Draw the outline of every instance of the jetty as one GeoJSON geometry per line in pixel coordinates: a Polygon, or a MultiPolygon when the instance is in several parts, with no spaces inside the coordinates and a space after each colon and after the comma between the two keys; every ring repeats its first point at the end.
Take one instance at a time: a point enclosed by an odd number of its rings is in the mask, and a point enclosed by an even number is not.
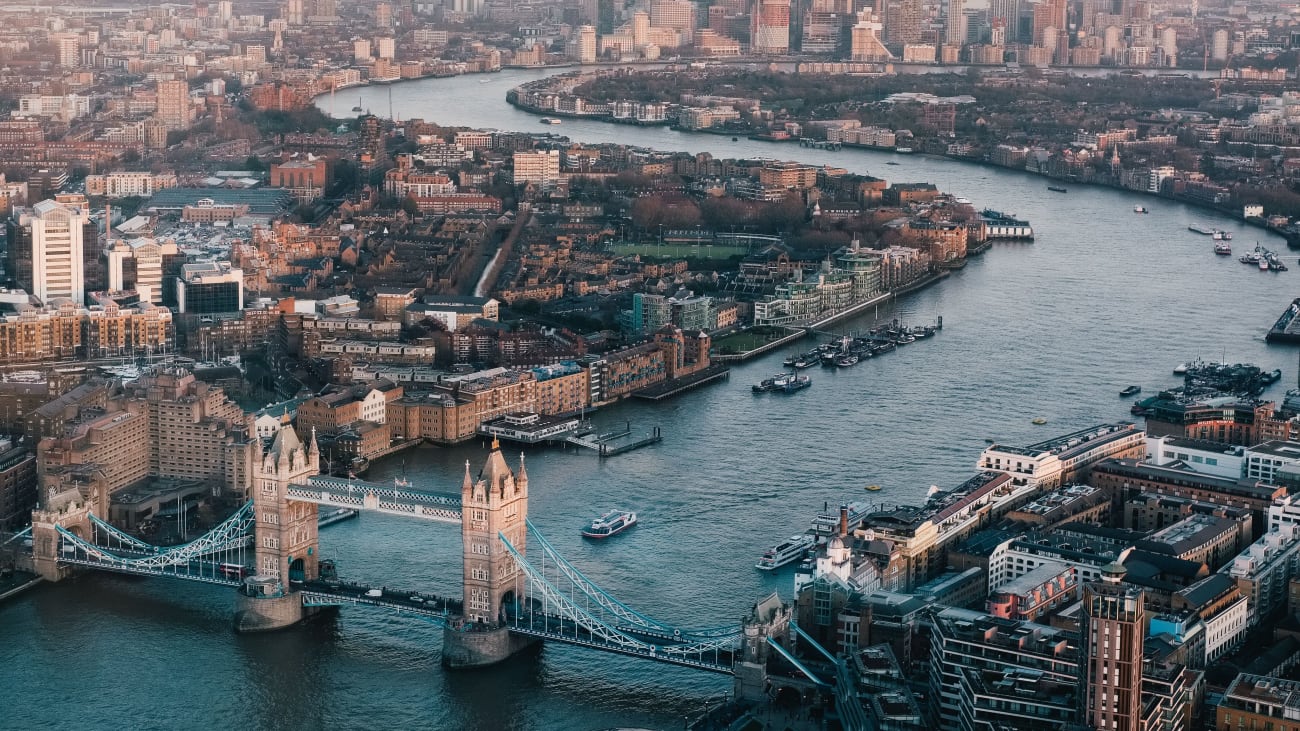
{"type": "Polygon", "coordinates": [[[1295,298],[1265,336],[1266,342],[1300,344],[1300,316],[1300,298],[1295,298]]]}
{"type": "Polygon", "coordinates": [[[567,437],[565,443],[596,452],[600,458],[607,458],[662,441],[662,431],[657,425],[644,435],[637,435],[633,433],[630,422],[626,422],[622,430],[595,435],[582,435],[574,434],[567,437]]]}

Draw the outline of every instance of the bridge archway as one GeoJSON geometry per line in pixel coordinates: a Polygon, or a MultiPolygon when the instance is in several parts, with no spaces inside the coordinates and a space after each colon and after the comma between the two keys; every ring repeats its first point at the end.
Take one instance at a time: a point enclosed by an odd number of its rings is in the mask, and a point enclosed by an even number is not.
{"type": "Polygon", "coordinates": [[[288,569],[288,578],[291,583],[302,583],[306,580],[305,573],[305,562],[303,558],[291,558],[288,569]]]}
{"type": "Polygon", "coordinates": [[[509,621],[520,615],[522,609],[520,599],[513,590],[507,590],[502,596],[499,611],[499,618],[505,621],[509,621]]]}

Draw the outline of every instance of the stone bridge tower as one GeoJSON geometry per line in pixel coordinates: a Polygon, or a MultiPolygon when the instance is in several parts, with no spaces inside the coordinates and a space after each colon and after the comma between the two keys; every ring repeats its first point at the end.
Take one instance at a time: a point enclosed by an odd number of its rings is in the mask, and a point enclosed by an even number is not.
{"type": "Polygon", "coordinates": [[[507,616],[527,605],[526,582],[497,534],[503,534],[521,554],[525,551],[527,529],[528,479],[521,455],[518,474],[511,471],[501,452],[499,442],[494,439],[491,450],[477,480],[472,478],[468,461],[462,486],[463,608],[461,621],[453,622],[444,633],[443,662],[450,667],[476,667],[499,662],[532,643],[531,639],[509,635],[507,616]]]}
{"type": "Polygon", "coordinates": [[[528,479],[521,455],[518,475],[512,472],[505,461],[498,442],[494,440],[491,451],[476,481],[471,479],[468,461],[462,488],[463,594],[464,607],[463,614],[466,621],[485,624],[499,624],[507,610],[506,604],[522,600],[515,593],[518,573],[513,560],[497,535],[502,533],[521,554],[525,552],[528,499],[528,479]]]}
{"type": "Polygon", "coordinates": [[[70,567],[59,565],[61,537],[56,528],[61,527],[79,537],[93,539],[93,527],[89,518],[96,510],[96,505],[100,503],[99,512],[106,514],[105,500],[99,490],[92,490],[90,498],[85,498],[76,488],[59,492],[50,490],[43,498],[39,507],[32,511],[33,571],[47,581],[58,581],[72,573],[70,567]]]}
{"type": "Polygon", "coordinates": [[[295,623],[304,617],[301,601],[292,588],[294,584],[315,579],[319,574],[318,507],[312,503],[292,501],[286,494],[290,484],[301,484],[319,472],[319,453],[314,433],[309,445],[302,444],[291,426],[282,425],[254,471],[252,492],[255,516],[255,564],[240,593],[236,616],[236,628],[241,631],[263,631],[281,628],[295,623]]]}

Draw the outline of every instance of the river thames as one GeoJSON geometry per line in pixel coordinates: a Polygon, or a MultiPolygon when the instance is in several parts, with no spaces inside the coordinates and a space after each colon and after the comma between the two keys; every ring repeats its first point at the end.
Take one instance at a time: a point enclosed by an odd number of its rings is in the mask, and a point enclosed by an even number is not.
{"type": "MultiPolygon", "coordinates": [[[[1212,214],[1158,199],[1076,185],[1065,195],[1048,192],[1044,178],[934,158],[854,150],[831,152],[722,137],[567,120],[553,131],[583,142],[612,142],[733,157],[760,156],[834,165],[900,182],[933,182],[945,191],[1032,221],[1036,242],[998,245],[947,279],[838,326],[846,331],[893,318],[917,324],[945,318],[940,335],[845,370],[811,370],[814,387],[790,396],[751,394],[750,384],[779,369],[782,357],[807,347],[807,341],[734,368],[730,380],[659,404],[628,403],[597,414],[606,428],[631,419],[634,429],[664,428],[663,443],[601,462],[585,453],[528,450],[532,519],[563,554],[621,600],[657,618],[689,627],[734,622],[767,591],[791,595],[790,570],[768,574],[753,569],[762,549],[803,528],[823,504],[852,500],[920,502],[931,484],[950,488],[970,476],[986,439],[1023,444],[1102,422],[1130,419],[1120,388],[1137,383],[1149,394],[1176,383],[1171,368],[1197,356],[1283,368],[1284,378],[1268,395],[1277,399],[1296,379],[1296,350],[1264,345],[1263,334],[1296,292],[1300,271],[1265,273],[1212,253],[1210,239],[1187,231],[1191,221],[1233,230],[1238,253],[1259,243],[1284,250],[1281,239],[1212,214]],[[576,532],[585,521],[611,507],[635,509],[643,524],[603,544],[584,542],[576,532]],[[1135,216],[1137,202],[1152,212],[1135,216]]],[[[731,687],[726,677],[554,645],[487,670],[451,673],[440,667],[440,631],[430,624],[378,610],[345,609],[335,618],[269,636],[238,636],[231,631],[232,594],[229,589],[90,574],[0,605],[0,686],[6,689],[0,728],[269,728],[598,729],[621,725],[670,730],[731,687]]],[[[344,578],[446,594],[459,591],[459,534],[454,527],[366,515],[321,531],[322,555],[336,559],[344,578]]],[[[541,131],[537,118],[505,105],[505,91],[546,72],[509,72],[341,91],[334,102],[342,113],[355,104],[395,116],[460,126],[541,131]]],[[[478,469],[485,449],[475,444],[448,449],[421,448],[373,468],[369,479],[386,482],[403,472],[417,487],[456,491],[467,459],[478,469]]]]}

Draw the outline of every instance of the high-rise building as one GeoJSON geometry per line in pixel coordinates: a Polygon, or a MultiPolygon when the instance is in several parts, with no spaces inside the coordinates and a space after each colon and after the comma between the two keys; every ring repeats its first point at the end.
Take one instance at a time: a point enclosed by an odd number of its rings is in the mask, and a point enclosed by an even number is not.
{"type": "Polygon", "coordinates": [[[989,16],[990,24],[996,26],[999,19],[1004,33],[1001,44],[993,41],[994,45],[1003,45],[1018,42],[1018,35],[1020,8],[1020,0],[989,0],[989,16]]]}
{"type": "Polygon", "coordinates": [[[1080,663],[1082,694],[1083,723],[1093,728],[1115,731],[1138,731],[1141,727],[1143,658],[1146,623],[1143,590],[1121,583],[1127,569],[1121,564],[1114,562],[1103,567],[1101,581],[1087,583],[1084,587],[1081,618],[1081,643],[1085,661],[1080,663]]]}
{"type": "Polygon", "coordinates": [[[391,27],[393,23],[392,10],[391,4],[387,2],[380,2],[375,5],[374,16],[375,14],[375,25],[382,28],[391,27]]]}
{"type": "Polygon", "coordinates": [[[59,33],[49,35],[50,44],[55,48],[58,65],[67,68],[72,68],[78,66],[80,61],[80,39],[76,34],[68,33],[59,33]]]}
{"type": "Polygon", "coordinates": [[[648,42],[649,30],[651,23],[649,14],[643,11],[638,11],[633,14],[631,23],[633,44],[634,48],[639,49],[644,47],[648,42]]]}
{"type": "Polygon", "coordinates": [[[298,26],[303,25],[305,17],[304,8],[304,0],[286,0],[283,11],[283,17],[286,23],[291,26],[298,26]]]}
{"type": "Polygon", "coordinates": [[[30,209],[21,210],[15,217],[19,227],[26,229],[24,238],[30,242],[30,280],[19,279],[19,283],[44,303],[57,298],[69,298],[79,305],[85,302],[85,287],[83,263],[85,227],[89,220],[89,210],[85,198],[79,195],[58,195],[55,200],[43,200],[30,209]]]}
{"type": "Polygon", "coordinates": [[[584,25],[579,27],[573,42],[573,57],[581,63],[594,63],[597,58],[597,39],[595,26],[589,25],[584,25]]]}
{"type": "MultiPolygon", "coordinates": [[[[691,45],[694,41],[694,33],[696,25],[696,4],[687,0],[654,0],[650,7],[650,26],[656,28],[663,28],[677,30],[681,46],[691,45]]],[[[634,28],[634,46],[636,44],[634,28]]]]}
{"type": "Polygon", "coordinates": [[[967,23],[967,17],[965,11],[965,0],[947,0],[947,12],[944,41],[945,45],[954,46],[960,46],[966,43],[968,34],[967,23]]]}
{"type": "Polygon", "coordinates": [[[789,51],[790,37],[790,0],[755,0],[751,18],[751,52],[758,54],[784,54],[789,51]]]}
{"type": "Polygon", "coordinates": [[[376,39],[375,45],[376,49],[376,53],[379,58],[392,60],[395,56],[395,39],[392,37],[381,37],[376,39]]]}
{"type": "Polygon", "coordinates": [[[889,0],[884,15],[884,40],[889,47],[896,50],[910,44],[918,44],[922,42],[923,36],[924,9],[920,0],[889,0]]]}
{"type": "Polygon", "coordinates": [[[193,111],[190,101],[188,82],[181,80],[168,80],[157,82],[157,117],[166,126],[169,131],[184,130],[188,129],[193,121],[193,111]]]}

